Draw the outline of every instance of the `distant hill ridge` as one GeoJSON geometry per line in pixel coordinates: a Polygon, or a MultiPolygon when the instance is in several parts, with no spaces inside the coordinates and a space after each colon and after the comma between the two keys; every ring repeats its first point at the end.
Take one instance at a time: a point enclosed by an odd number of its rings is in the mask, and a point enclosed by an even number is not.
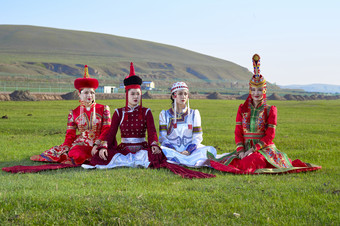
{"type": "Polygon", "coordinates": [[[185,79],[192,82],[205,83],[209,82],[219,84],[225,83],[242,84],[246,84],[252,74],[247,69],[229,61],[209,56],[173,46],[141,40],[91,32],[77,31],[31,26],[9,25],[0,25],[0,72],[5,73],[39,75],[50,74],[64,74],[72,76],[80,76],[83,72],[83,65],[88,64],[90,68],[90,74],[121,80],[128,73],[130,60],[135,63],[136,73],[144,75],[146,79],[150,79],[163,81],[185,79]]]}
{"type": "Polygon", "coordinates": [[[307,92],[312,92],[329,93],[340,93],[340,85],[319,84],[310,84],[308,85],[292,85],[280,86],[281,88],[290,89],[299,89],[303,90],[307,92]]]}

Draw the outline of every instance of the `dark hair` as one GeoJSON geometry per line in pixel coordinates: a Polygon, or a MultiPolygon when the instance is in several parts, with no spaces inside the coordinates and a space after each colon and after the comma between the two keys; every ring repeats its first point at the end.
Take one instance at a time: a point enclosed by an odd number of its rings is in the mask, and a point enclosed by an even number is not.
{"type": "Polygon", "coordinates": [[[174,100],[172,96],[176,93],[174,91],[172,94],[171,92],[170,98],[172,102],[172,104],[174,104],[174,100]]]}

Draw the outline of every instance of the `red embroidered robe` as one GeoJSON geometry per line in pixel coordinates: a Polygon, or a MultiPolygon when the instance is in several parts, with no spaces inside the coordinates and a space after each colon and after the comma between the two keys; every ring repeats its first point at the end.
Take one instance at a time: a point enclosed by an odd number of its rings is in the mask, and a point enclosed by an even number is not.
{"type": "Polygon", "coordinates": [[[244,111],[242,103],[237,111],[235,133],[236,151],[219,159],[216,159],[210,155],[211,162],[211,166],[218,170],[240,174],[273,173],[280,173],[308,171],[317,170],[321,167],[300,161],[299,159],[291,161],[286,154],[278,150],[273,142],[277,123],[277,108],[274,106],[269,106],[265,109],[263,104],[256,108],[252,105],[250,105],[250,111],[244,111]],[[237,153],[249,150],[251,147],[255,151],[250,155],[241,159],[237,158],[237,153]]]}
{"type": "Polygon", "coordinates": [[[53,162],[66,163],[81,164],[85,161],[91,158],[91,151],[94,145],[95,144],[100,145],[105,138],[109,130],[111,122],[110,114],[110,110],[108,106],[99,104],[95,104],[91,106],[89,112],[85,107],[79,106],[75,109],[70,111],[68,118],[67,129],[65,139],[63,144],[58,146],[53,147],[39,155],[31,157],[31,160],[36,161],[53,162]],[[96,114],[94,119],[94,105],[96,114]]]}
{"type": "Polygon", "coordinates": [[[91,165],[105,165],[109,163],[113,156],[117,153],[121,153],[125,155],[129,153],[134,153],[140,150],[148,150],[150,156],[151,152],[151,146],[159,146],[157,132],[154,125],[154,121],[153,116],[150,109],[143,107],[142,106],[141,113],[138,105],[134,108],[129,108],[129,111],[125,112],[125,107],[117,109],[115,111],[112,118],[112,123],[109,131],[106,137],[106,143],[99,147],[98,149],[103,148],[108,148],[108,159],[106,160],[101,159],[98,154],[94,156],[91,162],[91,165]],[[121,142],[118,146],[116,137],[118,130],[120,128],[121,136],[121,142]],[[146,132],[148,136],[147,140],[145,140],[146,132]]]}

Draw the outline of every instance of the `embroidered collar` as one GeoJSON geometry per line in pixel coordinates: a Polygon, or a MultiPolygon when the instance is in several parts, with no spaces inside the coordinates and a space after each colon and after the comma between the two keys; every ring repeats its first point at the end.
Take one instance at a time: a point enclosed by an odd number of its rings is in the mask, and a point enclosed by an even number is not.
{"type": "Polygon", "coordinates": [[[251,103],[251,108],[258,109],[262,108],[264,106],[264,102],[262,99],[261,101],[255,108],[253,101],[249,102],[251,103]]]}
{"type": "Polygon", "coordinates": [[[139,105],[138,103],[137,105],[133,107],[129,106],[128,107],[128,111],[126,112],[132,112],[137,109],[138,109],[139,105]]]}

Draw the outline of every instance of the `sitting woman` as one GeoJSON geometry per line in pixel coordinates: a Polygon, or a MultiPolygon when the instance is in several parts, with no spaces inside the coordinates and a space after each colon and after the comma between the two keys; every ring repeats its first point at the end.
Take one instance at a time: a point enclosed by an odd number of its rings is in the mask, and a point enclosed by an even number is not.
{"type": "Polygon", "coordinates": [[[74,82],[75,88],[79,91],[80,105],[75,109],[70,111],[68,118],[67,128],[65,140],[63,144],[58,146],[53,147],[39,155],[32,156],[30,159],[34,161],[50,162],[54,162],[79,165],[90,159],[92,156],[91,151],[95,145],[101,145],[103,140],[105,139],[110,127],[111,121],[110,114],[110,110],[108,106],[95,103],[95,90],[98,86],[98,82],[97,79],[89,77],[87,64],[85,66],[85,71],[84,78],[77,78],[74,82]],[[77,129],[80,134],[76,135],[77,129]]]}
{"type": "Polygon", "coordinates": [[[131,62],[130,71],[130,75],[124,79],[124,83],[126,92],[126,105],[122,108],[116,109],[112,118],[112,123],[105,142],[96,147],[95,154],[89,165],[83,163],[82,167],[86,169],[93,168],[106,169],[120,167],[129,167],[158,168],[162,167],[167,168],[175,173],[187,178],[202,178],[213,177],[213,175],[203,173],[189,170],[179,166],[167,163],[165,157],[160,148],[158,141],[157,133],[154,124],[153,114],[149,108],[142,107],[141,90],[142,79],[135,75],[133,64],[131,62]],[[118,128],[120,128],[121,136],[121,144],[117,145],[117,137],[118,128]],[[147,141],[146,140],[146,131],[148,136],[147,141]]]}
{"type": "Polygon", "coordinates": [[[209,146],[205,146],[201,144],[202,140],[203,140],[201,124],[201,119],[199,111],[197,110],[190,109],[189,104],[189,89],[185,82],[175,82],[171,89],[171,98],[173,107],[168,110],[162,110],[159,116],[159,140],[162,145],[161,147],[169,162],[180,164],[190,167],[210,166],[209,161],[207,161],[207,152],[210,152],[214,156],[216,156],[216,148],[209,146]]]}
{"type": "Polygon", "coordinates": [[[249,90],[250,94],[244,104],[241,104],[238,110],[236,118],[235,139],[237,150],[234,152],[221,158],[217,159],[212,156],[208,157],[211,159],[211,166],[217,170],[239,174],[277,173],[289,173],[318,170],[322,166],[317,166],[297,160],[291,161],[286,154],[278,150],[273,142],[277,121],[277,107],[267,105],[266,98],[266,82],[264,78],[260,73],[260,57],[256,53],[253,57],[254,74],[249,84],[249,90]]]}

